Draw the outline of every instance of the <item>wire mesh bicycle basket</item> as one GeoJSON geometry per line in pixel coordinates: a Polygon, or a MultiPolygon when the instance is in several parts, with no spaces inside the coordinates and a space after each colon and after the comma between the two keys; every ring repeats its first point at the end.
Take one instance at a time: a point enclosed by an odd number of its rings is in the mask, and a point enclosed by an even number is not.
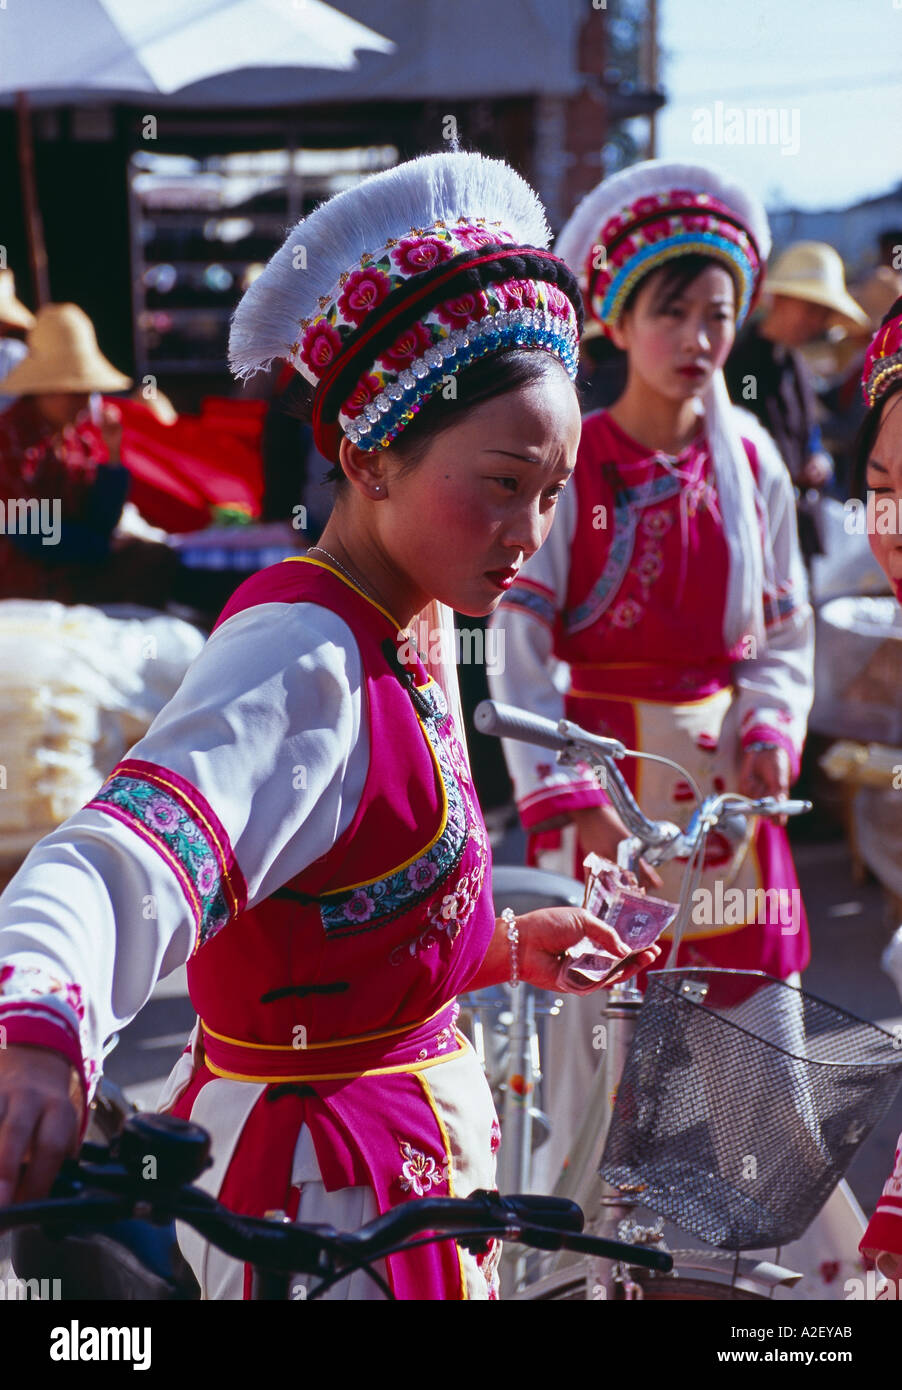
{"type": "Polygon", "coordinates": [[[801,1236],[842,1177],[862,1142],[887,1112],[902,1078],[902,1050],[897,1039],[880,1028],[762,972],[685,968],[652,972],[619,1088],[599,1173],[610,1185],[633,1192],[637,1200],[713,1246],[736,1251],[782,1245],[801,1236]]]}

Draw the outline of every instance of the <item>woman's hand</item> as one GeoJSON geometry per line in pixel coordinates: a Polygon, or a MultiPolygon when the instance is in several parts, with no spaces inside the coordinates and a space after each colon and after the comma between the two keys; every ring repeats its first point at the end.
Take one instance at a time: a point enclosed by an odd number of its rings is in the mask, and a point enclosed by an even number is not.
{"type": "MultiPolygon", "coordinates": [[[[519,967],[521,979],[539,988],[569,992],[558,981],[564,952],[584,938],[589,938],[601,951],[617,960],[627,956],[631,950],[619,937],[614,929],[583,908],[558,907],[526,913],[517,917],[519,936],[519,967]]],[[[661,954],[661,946],[654,945],[642,953],[622,974],[618,972],[607,984],[620,983],[650,966],[661,954]]]]}
{"type": "MultiPolygon", "coordinates": [[[[783,746],[746,751],[740,769],[739,790],[742,795],[755,799],[771,796],[777,798],[787,798],[790,790],[791,770],[789,756],[783,746]]],[[[786,826],[787,816],[774,819],[773,823],[786,826]]]]}
{"type": "Polygon", "coordinates": [[[82,1094],[75,1070],[65,1057],[46,1047],[12,1044],[0,1050],[0,1206],[20,1201],[39,1200],[47,1195],[64,1159],[77,1151],[81,1116],[75,1099],[82,1094]]]}
{"type": "MultiPolygon", "coordinates": [[[[629,954],[629,948],[611,927],[584,909],[563,906],[526,913],[517,917],[519,940],[517,950],[520,979],[536,987],[565,993],[570,991],[560,985],[558,978],[565,951],[587,936],[605,953],[618,961],[629,954]]],[[[505,921],[499,917],[488,951],[477,976],[467,983],[468,990],[476,990],[504,983],[512,977],[512,954],[505,921]]],[[[607,984],[619,983],[651,965],[660,954],[661,946],[654,945],[643,952],[622,974],[618,972],[607,984]]]]}
{"type": "MultiPolygon", "coordinates": [[[[580,842],[587,852],[593,852],[616,863],[618,845],[624,839],[629,838],[629,833],[618,814],[611,805],[584,808],[572,813],[572,820],[576,826],[580,842]]],[[[653,868],[643,860],[639,860],[639,886],[649,889],[661,889],[662,881],[653,868]]]]}

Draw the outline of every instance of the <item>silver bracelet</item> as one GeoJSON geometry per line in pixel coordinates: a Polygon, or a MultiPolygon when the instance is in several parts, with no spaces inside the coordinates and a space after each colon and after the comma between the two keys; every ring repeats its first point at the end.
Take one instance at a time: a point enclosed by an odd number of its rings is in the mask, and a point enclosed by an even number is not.
{"type": "Polygon", "coordinates": [[[507,925],[507,939],[510,944],[511,956],[511,974],[509,982],[512,988],[518,987],[520,982],[519,967],[519,930],[516,923],[516,917],[512,909],[508,907],[502,911],[501,918],[507,925]]]}

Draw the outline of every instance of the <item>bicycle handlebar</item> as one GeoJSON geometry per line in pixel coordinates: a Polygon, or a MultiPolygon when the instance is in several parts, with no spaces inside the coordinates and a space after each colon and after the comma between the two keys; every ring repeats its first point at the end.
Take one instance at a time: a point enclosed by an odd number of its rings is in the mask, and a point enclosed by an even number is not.
{"type": "Polygon", "coordinates": [[[624,842],[623,867],[635,869],[643,856],[653,864],[677,857],[690,857],[704,836],[719,824],[729,835],[731,818],[794,816],[811,810],[811,802],[770,797],[751,799],[732,792],[701,798],[690,773],[672,760],[628,748],[620,741],[591,734],[569,720],[562,719],[558,723],[497,701],[483,700],[474,711],[474,725],[483,733],[537,744],[558,751],[558,760],[565,763],[587,760],[602,767],[606,776],[600,784],[608,793],[632,838],[624,842]],[[652,820],[643,813],[614,760],[630,757],[663,762],[676,769],[695,791],[697,806],[685,832],[672,822],[652,820]]]}
{"type": "Polygon", "coordinates": [[[80,1160],[66,1160],[49,1199],[0,1208],[0,1230],[29,1225],[85,1230],[132,1217],[157,1222],[182,1221],[232,1257],[278,1275],[309,1274],[330,1279],[342,1270],[371,1264],[403,1249],[410,1238],[432,1232],[435,1239],[454,1237],[481,1250],[489,1238],[501,1237],[544,1250],[572,1250],[668,1271],[673,1262],[667,1253],[583,1235],[584,1214],[576,1204],[565,1199],[527,1194],[507,1197],[482,1189],[465,1198],[420,1198],[391,1209],[354,1232],[341,1232],[331,1226],[238,1215],[186,1180],[186,1153],[195,1178],[209,1165],[209,1137],[200,1127],[170,1116],[132,1116],[111,1148],[85,1143],[80,1160]],[[158,1156],[160,1177],[146,1178],[148,1156],[158,1156]]]}

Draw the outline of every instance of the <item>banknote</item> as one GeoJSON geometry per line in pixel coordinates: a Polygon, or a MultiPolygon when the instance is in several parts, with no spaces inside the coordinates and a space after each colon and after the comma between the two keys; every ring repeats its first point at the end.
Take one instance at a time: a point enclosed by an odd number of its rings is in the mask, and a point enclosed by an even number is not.
{"type": "Polygon", "coordinates": [[[587,992],[604,984],[611,977],[628,968],[638,955],[655,942],[676,917],[677,905],[651,896],[639,887],[634,875],[621,869],[611,861],[591,853],[585,858],[586,883],[583,907],[613,928],[629,950],[625,957],[619,958],[603,951],[588,936],[569,948],[559,976],[559,986],[573,992],[587,992]]]}

